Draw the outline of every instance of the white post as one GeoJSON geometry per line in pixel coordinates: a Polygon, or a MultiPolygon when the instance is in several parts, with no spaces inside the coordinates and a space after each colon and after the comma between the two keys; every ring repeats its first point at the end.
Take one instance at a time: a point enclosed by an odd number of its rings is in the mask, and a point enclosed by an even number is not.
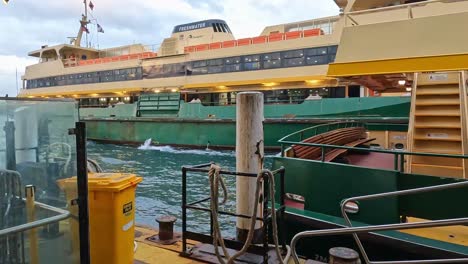
{"type": "MultiPolygon", "coordinates": [[[[253,173],[258,174],[262,169],[262,162],[258,153],[263,157],[264,151],[263,137],[264,139],[263,126],[264,115],[263,106],[263,94],[259,92],[243,92],[236,95],[237,106],[236,117],[236,170],[239,172],[253,173]]],[[[253,212],[254,206],[256,187],[256,178],[241,177],[237,177],[236,186],[236,213],[251,216],[253,212]]],[[[238,217],[236,226],[237,240],[241,241],[245,241],[249,231],[251,220],[238,217]]],[[[261,238],[261,222],[257,221],[253,240],[255,244],[261,238]]],[[[258,205],[257,216],[260,217],[263,215],[263,207],[261,201],[258,205]]],[[[263,186],[261,192],[263,194],[263,186]]]]}

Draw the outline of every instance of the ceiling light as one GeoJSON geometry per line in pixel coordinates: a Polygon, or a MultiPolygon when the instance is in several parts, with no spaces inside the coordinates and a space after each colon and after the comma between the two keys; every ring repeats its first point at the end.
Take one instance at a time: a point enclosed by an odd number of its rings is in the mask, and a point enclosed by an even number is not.
{"type": "Polygon", "coordinates": [[[219,85],[221,86],[217,86],[216,88],[220,89],[224,89],[227,87],[223,85],[219,85]]]}
{"type": "Polygon", "coordinates": [[[409,92],[413,91],[412,90],[412,87],[406,87],[406,91],[409,92]]]}
{"type": "Polygon", "coordinates": [[[274,82],[270,82],[268,83],[261,83],[265,86],[270,87],[278,85],[279,84],[274,82]]]}
{"type": "Polygon", "coordinates": [[[174,88],[175,89],[171,89],[171,92],[178,92],[178,89],[174,88]]]}
{"type": "Polygon", "coordinates": [[[314,85],[320,83],[320,80],[306,80],[306,83],[309,84],[314,85]]]}
{"type": "Polygon", "coordinates": [[[156,89],[155,88],[154,93],[160,93],[160,90],[156,89]]]}
{"type": "Polygon", "coordinates": [[[96,93],[89,95],[93,97],[98,97],[100,95],[96,93]]]}
{"type": "Polygon", "coordinates": [[[399,80],[398,83],[401,87],[402,86],[406,84],[406,80],[399,80]]]}

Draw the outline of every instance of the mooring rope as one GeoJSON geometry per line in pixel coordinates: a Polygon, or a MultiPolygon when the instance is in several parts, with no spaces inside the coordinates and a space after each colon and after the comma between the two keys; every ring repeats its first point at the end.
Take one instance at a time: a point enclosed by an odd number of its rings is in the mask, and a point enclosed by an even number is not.
{"type": "Polygon", "coordinates": [[[262,188],[262,182],[265,176],[269,178],[269,188],[271,196],[272,219],[274,247],[280,264],[288,263],[291,253],[290,249],[287,245],[287,253],[285,258],[283,261],[279,247],[276,217],[274,192],[275,194],[275,185],[274,176],[272,172],[268,170],[263,170],[258,175],[256,179],[256,186],[254,206],[251,218],[250,226],[246,241],[242,249],[232,256],[230,256],[226,247],[220,230],[218,218],[218,190],[220,182],[224,193],[224,198],[222,204],[226,203],[227,199],[227,189],[224,180],[220,175],[221,167],[212,163],[209,171],[210,193],[211,201],[210,206],[213,223],[213,244],[216,256],[221,264],[233,264],[236,259],[246,253],[252,243],[255,227],[259,200],[260,198],[260,192],[262,188]],[[228,262],[225,262],[223,258],[219,253],[218,242],[223,251],[224,255],[228,262]]]}

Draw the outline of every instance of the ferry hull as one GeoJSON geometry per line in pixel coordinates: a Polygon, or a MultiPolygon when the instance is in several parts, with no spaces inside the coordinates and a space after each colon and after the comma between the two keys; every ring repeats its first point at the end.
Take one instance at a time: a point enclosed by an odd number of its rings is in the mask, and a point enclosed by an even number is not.
{"type": "MultiPolygon", "coordinates": [[[[235,144],[235,105],[229,106],[206,106],[181,102],[179,111],[163,111],[146,116],[136,117],[136,106],[128,105],[117,105],[113,108],[86,108],[80,109],[81,119],[87,123],[88,139],[110,143],[131,144],[139,144],[151,137],[155,143],[169,145],[199,147],[233,148],[235,144]]],[[[369,124],[369,130],[407,131],[410,102],[410,97],[375,97],[373,98],[340,98],[306,101],[301,104],[291,104],[265,105],[265,118],[264,127],[265,147],[279,147],[278,140],[288,134],[314,125],[345,120],[361,120],[369,124]]]]}

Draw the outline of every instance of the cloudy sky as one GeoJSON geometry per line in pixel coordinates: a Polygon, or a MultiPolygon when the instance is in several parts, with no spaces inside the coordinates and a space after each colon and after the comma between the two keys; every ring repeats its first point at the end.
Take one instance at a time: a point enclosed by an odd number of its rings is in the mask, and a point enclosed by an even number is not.
{"type": "MultiPolygon", "coordinates": [[[[175,25],[213,18],[225,19],[237,38],[259,35],[265,26],[334,15],[338,14],[338,9],[332,0],[133,0],[129,1],[119,0],[92,0],[95,7],[92,15],[105,30],[105,34],[99,34],[99,47],[105,48],[133,43],[156,44],[160,43],[164,37],[168,37],[175,25]]],[[[38,49],[45,44],[52,45],[66,42],[68,37],[75,36],[79,28],[79,20],[83,11],[83,0],[10,0],[7,6],[0,2],[0,66],[0,96],[7,94],[11,96],[16,95],[15,73],[17,68],[19,77],[23,74],[26,65],[36,63],[36,59],[27,57],[28,52],[38,49]]],[[[97,45],[97,38],[95,34],[89,38],[93,45],[97,45]]]]}

